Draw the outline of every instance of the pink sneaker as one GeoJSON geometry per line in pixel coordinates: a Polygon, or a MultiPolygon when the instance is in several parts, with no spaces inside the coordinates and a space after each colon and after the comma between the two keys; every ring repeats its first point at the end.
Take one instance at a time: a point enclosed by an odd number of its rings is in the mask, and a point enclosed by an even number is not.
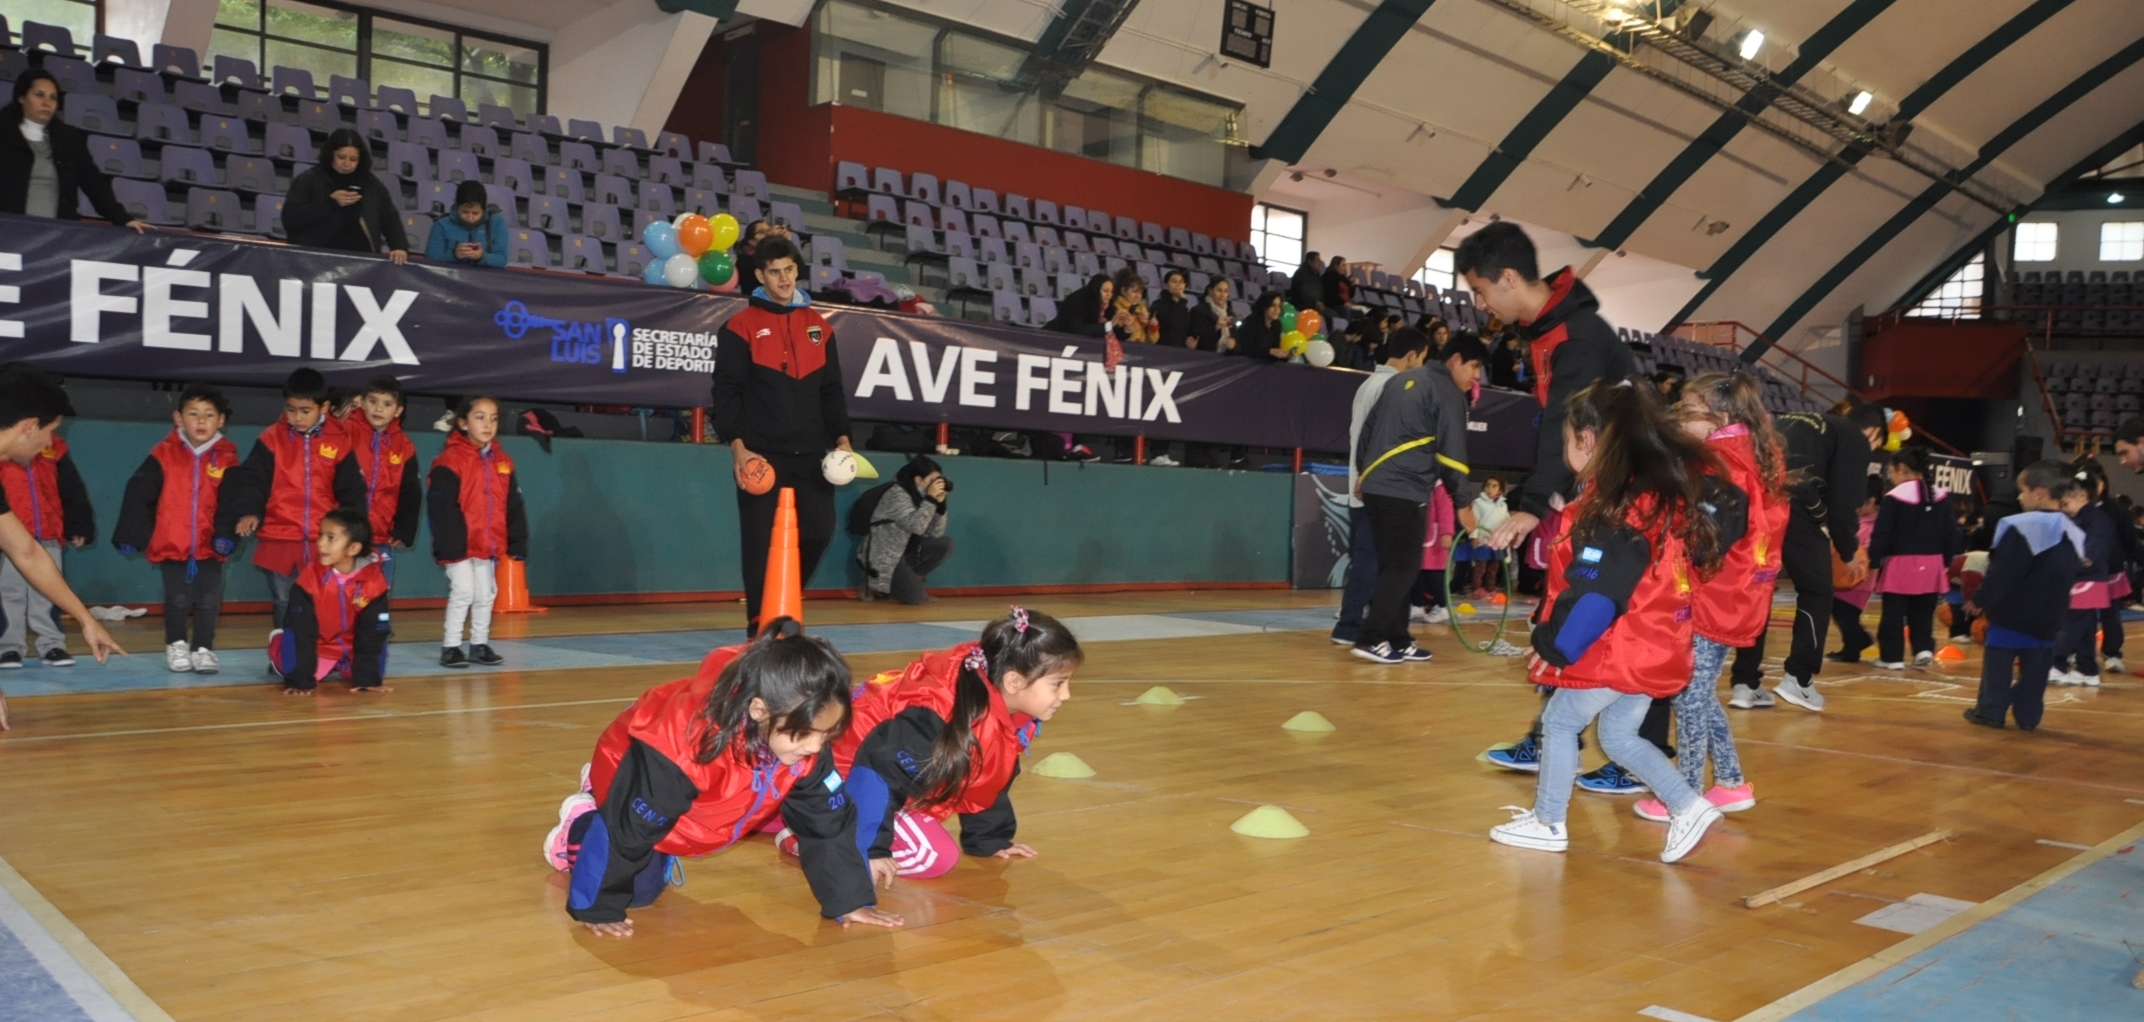
{"type": "MultiPolygon", "coordinates": [[[[1741,786],[1730,788],[1716,786],[1705,792],[1705,798],[1723,813],[1741,812],[1753,808],[1756,803],[1753,784],[1746,782],[1741,786]]],[[[1644,819],[1664,823],[1670,821],[1670,813],[1661,801],[1647,797],[1638,801],[1634,807],[1635,814],[1644,819]]]]}
{"type": "Polygon", "coordinates": [[[559,810],[559,822],[545,837],[543,847],[544,858],[547,864],[560,871],[566,871],[571,869],[578,850],[577,846],[568,845],[569,835],[573,822],[580,817],[598,809],[592,796],[584,792],[576,792],[562,801],[559,810]]]}
{"type": "Polygon", "coordinates": [[[592,768],[592,763],[584,763],[580,779],[580,792],[592,794],[591,774],[592,768]]]}

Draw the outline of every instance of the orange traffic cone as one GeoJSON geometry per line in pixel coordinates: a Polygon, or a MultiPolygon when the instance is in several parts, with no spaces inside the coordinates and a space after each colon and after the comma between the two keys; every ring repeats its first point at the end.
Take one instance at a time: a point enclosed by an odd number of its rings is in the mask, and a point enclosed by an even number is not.
{"type": "Polygon", "coordinates": [[[1966,655],[1956,645],[1944,645],[1935,655],[1935,659],[1945,661],[1962,661],[1966,659],[1966,655]]]}
{"type": "Polygon", "coordinates": [[[526,583],[525,562],[511,558],[502,558],[498,565],[496,582],[498,593],[494,610],[503,613],[538,613],[547,612],[549,608],[533,605],[526,583]]]}
{"type": "Polygon", "coordinates": [[[768,622],[784,616],[803,622],[801,563],[798,520],[793,489],[785,487],[780,490],[777,511],[770,539],[770,548],[762,592],[762,601],[759,622],[768,622]]]}

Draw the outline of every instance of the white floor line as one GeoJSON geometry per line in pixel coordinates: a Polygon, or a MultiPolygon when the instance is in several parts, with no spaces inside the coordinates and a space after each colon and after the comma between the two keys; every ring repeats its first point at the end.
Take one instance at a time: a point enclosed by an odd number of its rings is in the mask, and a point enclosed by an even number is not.
{"type": "Polygon", "coordinates": [[[1641,1010],[1638,1014],[1667,1022],[1713,1022],[1713,1020],[1686,1012],[1655,1005],[1641,1010]]]}
{"type": "Polygon", "coordinates": [[[1904,901],[1889,905],[1854,921],[1858,924],[1910,935],[1918,934],[1935,926],[1957,914],[1975,906],[1974,902],[1921,893],[1909,896],[1904,901]]]}
{"type": "Polygon", "coordinates": [[[0,924],[15,936],[92,1022],[172,1022],[171,1018],[144,993],[79,930],[4,861],[0,859],[0,924]]]}
{"type": "Polygon", "coordinates": [[[612,698],[451,708],[436,710],[369,712],[317,717],[158,728],[133,729],[52,735],[12,736],[0,741],[0,746],[22,743],[73,739],[114,737],[329,723],[356,720],[383,720],[559,707],[629,703],[633,697],[612,698]]]}
{"type": "Polygon", "coordinates": [[[2093,846],[2066,842],[2044,839],[2037,839],[2036,844],[2074,850],[2090,850],[2093,846]]]}

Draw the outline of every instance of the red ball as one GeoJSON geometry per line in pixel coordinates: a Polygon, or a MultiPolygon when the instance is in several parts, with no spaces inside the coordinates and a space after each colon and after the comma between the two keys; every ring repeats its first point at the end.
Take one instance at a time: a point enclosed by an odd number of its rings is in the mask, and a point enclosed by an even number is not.
{"type": "Polygon", "coordinates": [[[772,490],[776,481],[775,473],[771,466],[764,458],[753,457],[737,465],[735,472],[738,486],[752,495],[764,495],[772,490]]]}

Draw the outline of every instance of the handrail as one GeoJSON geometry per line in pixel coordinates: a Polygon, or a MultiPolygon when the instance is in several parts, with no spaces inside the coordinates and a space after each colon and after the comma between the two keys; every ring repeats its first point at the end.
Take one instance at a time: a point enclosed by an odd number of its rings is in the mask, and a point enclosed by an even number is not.
{"type": "MultiPolygon", "coordinates": [[[[1812,397],[1813,389],[1809,382],[1809,374],[1813,373],[1858,401],[1875,403],[1866,393],[1781,345],[1758,330],[1737,320],[1675,323],[1667,332],[1696,342],[1725,347],[1738,352],[1746,351],[1747,345],[1740,342],[1740,334],[1746,332],[1752,339],[1766,341],[1767,347],[1757,360],[1761,365],[1764,357],[1775,353],[1799,366],[1801,373],[1796,383],[1800,386],[1804,397],[1812,397]],[[1728,343],[1722,344],[1699,336],[1700,331],[1708,333],[1724,328],[1728,333],[1728,343]]],[[[1914,427],[1914,433],[1957,457],[1969,457],[1967,453],[1919,424],[1914,427]]]]}

